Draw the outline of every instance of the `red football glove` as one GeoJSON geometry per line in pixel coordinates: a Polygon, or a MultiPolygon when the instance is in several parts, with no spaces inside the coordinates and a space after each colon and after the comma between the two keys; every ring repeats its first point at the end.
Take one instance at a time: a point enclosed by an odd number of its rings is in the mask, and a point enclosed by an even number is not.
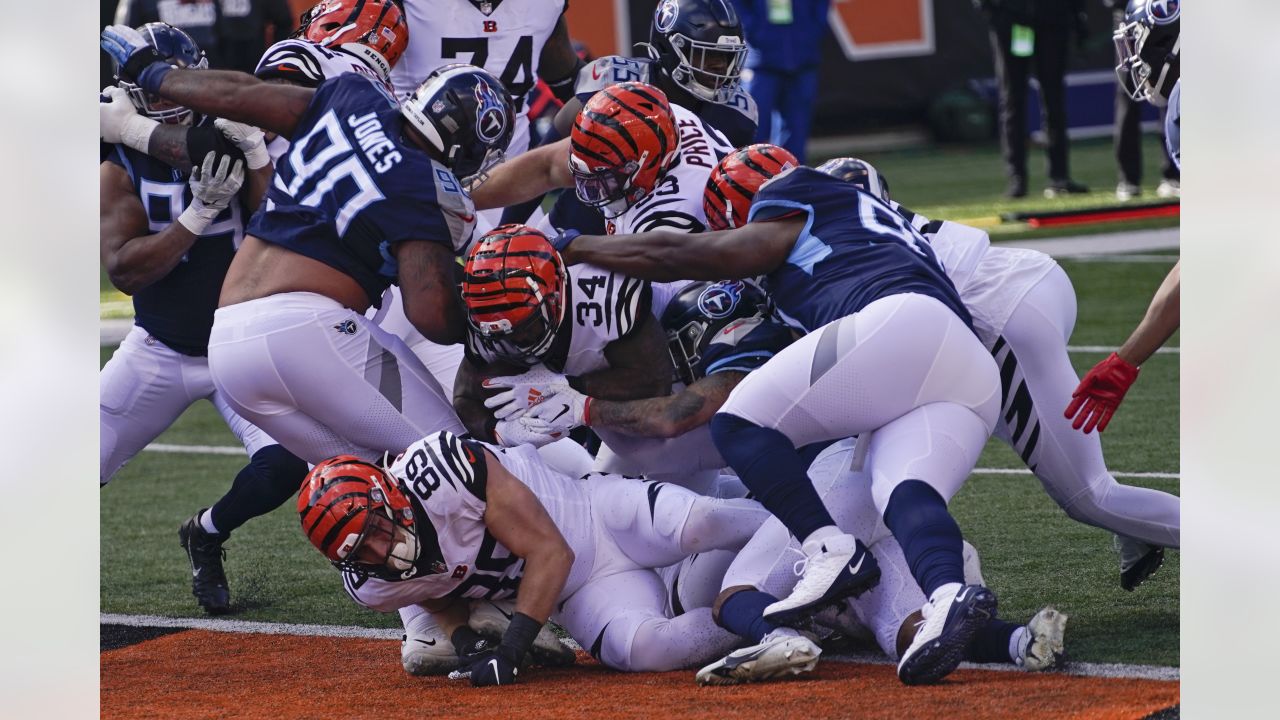
{"type": "Polygon", "coordinates": [[[1067,419],[1073,418],[1072,429],[1082,429],[1087,435],[1096,427],[1099,432],[1104,431],[1115,411],[1139,373],[1139,369],[1113,353],[1089,371],[1072,394],[1072,399],[1064,414],[1067,419]]]}

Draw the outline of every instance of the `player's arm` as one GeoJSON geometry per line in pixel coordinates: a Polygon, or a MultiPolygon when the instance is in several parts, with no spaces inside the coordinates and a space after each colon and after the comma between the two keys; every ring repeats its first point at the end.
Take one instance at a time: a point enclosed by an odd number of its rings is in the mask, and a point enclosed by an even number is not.
{"type": "Polygon", "coordinates": [[[396,243],[392,248],[398,264],[398,283],[402,291],[406,316],[414,327],[433,343],[444,345],[454,344],[463,341],[465,327],[454,281],[455,256],[450,248],[434,242],[413,240],[396,243]]]}
{"type": "Polygon", "coordinates": [[[562,14],[540,53],[537,73],[549,86],[554,96],[562,102],[572,99],[577,74],[583,63],[574,50],[564,17],[562,14]]]}
{"type": "Polygon", "coordinates": [[[206,114],[252,125],[290,138],[307,109],[315,92],[313,89],[262,81],[250,74],[231,71],[174,69],[166,74],[160,83],[157,95],[206,114]]]}
{"type": "Polygon", "coordinates": [[[113,286],[130,296],[167,275],[190,249],[198,236],[179,222],[173,222],[158,233],[150,233],[147,215],[124,168],[112,162],[103,162],[100,167],[100,259],[113,286]]]}
{"type": "Polygon", "coordinates": [[[744,279],[769,273],[786,261],[804,225],[802,217],[788,217],[768,222],[753,222],[736,229],[692,235],[676,231],[662,230],[639,234],[603,236],[578,236],[560,253],[567,264],[587,263],[630,276],[654,281],[744,279]]]}
{"type": "Polygon", "coordinates": [[[494,431],[497,422],[492,413],[484,404],[485,399],[482,383],[484,379],[479,370],[469,357],[464,357],[458,368],[453,389],[453,403],[455,411],[466,429],[473,437],[488,442],[496,442],[494,431]]]}
{"type": "Polygon", "coordinates": [[[659,323],[646,306],[643,310],[638,325],[626,336],[608,344],[603,351],[610,367],[569,379],[570,386],[586,395],[596,398],[623,400],[669,395],[674,371],[667,348],[667,338],[659,323]]]}
{"type": "Polygon", "coordinates": [[[573,123],[583,106],[583,102],[578,97],[573,97],[566,101],[557,113],[553,120],[553,126],[558,134],[562,137],[569,137],[572,129],[573,123]]]}
{"type": "Polygon", "coordinates": [[[499,165],[491,172],[488,179],[470,194],[477,210],[503,208],[521,203],[544,194],[554,189],[572,187],[573,182],[568,165],[569,151],[569,138],[531,150],[499,165]]]}
{"type": "Polygon", "coordinates": [[[1180,259],[1165,278],[1155,294],[1143,319],[1117,352],[1118,356],[1135,367],[1143,365],[1180,327],[1180,259]]]}
{"type": "Polygon", "coordinates": [[[730,393],[745,376],[744,372],[726,371],[701,378],[676,394],[639,400],[621,401],[593,399],[590,411],[590,427],[605,428],[636,436],[655,438],[673,438],[706,424],[724,403],[730,393]]]}

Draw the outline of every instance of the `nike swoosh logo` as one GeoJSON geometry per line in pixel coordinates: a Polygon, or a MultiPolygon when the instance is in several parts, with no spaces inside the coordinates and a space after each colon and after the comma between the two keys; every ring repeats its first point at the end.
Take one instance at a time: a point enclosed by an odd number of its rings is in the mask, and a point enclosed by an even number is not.
{"type": "Polygon", "coordinates": [[[418,642],[428,646],[434,646],[438,643],[435,639],[430,640],[414,639],[418,642]]]}
{"type": "Polygon", "coordinates": [[[965,587],[954,599],[954,602],[962,602],[967,596],[969,592],[969,588],[965,587]]]}
{"type": "Polygon", "coordinates": [[[592,69],[592,77],[594,81],[600,79],[599,68],[594,66],[592,69]]]}
{"type": "Polygon", "coordinates": [[[848,566],[851,573],[857,574],[865,561],[866,557],[865,552],[860,559],[856,566],[852,565],[852,564],[848,566]]]}
{"type": "Polygon", "coordinates": [[[490,659],[489,664],[493,669],[495,679],[495,683],[500,685],[500,681],[499,668],[496,659],[490,659]]]}
{"type": "Polygon", "coordinates": [[[550,419],[549,422],[553,422],[570,410],[568,405],[562,405],[562,410],[550,419]]]}
{"type": "Polygon", "coordinates": [[[509,614],[505,612],[502,608],[495,604],[492,605],[498,612],[509,620],[512,620],[514,612],[509,614]]]}

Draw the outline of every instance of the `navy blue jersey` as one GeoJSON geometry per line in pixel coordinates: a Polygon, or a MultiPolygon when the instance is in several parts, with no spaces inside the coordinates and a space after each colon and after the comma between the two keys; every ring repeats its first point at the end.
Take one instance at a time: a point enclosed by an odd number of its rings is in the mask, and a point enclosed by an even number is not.
{"type": "MultiPolygon", "coordinates": [[[[132,295],[136,324],[169,347],[185,355],[206,356],[209,336],[223,281],[232,258],[243,237],[246,212],[242,193],[200,236],[172,272],[132,295]]],[[[186,175],[159,160],[122,145],[113,145],[105,160],[122,166],[128,174],[147,216],[149,233],[158,233],[175,221],[193,199],[186,175]]]]}
{"type": "Polygon", "coordinates": [[[321,84],[295,131],[288,154],[281,159],[262,208],[252,218],[247,233],[329,265],[359,282],[372,305],[379,305],[382,293],[397,277],[397,264],[390,248],[401,241],[430,241],[458,251],[469,237],[474,221],[474,206],[452,173],[404,138],[398,104],[383,84],[361,74],[344,73],[321,84]]]}
{"type": "Polygon", "coordinates": [[[735,148],[754,143],[758,122],[757,106],[752,97],[740,87],[730,100],[723,104],[700,101],[682,90],[668,91],[669,81],[663,82],[660,76],[661,71],[657,61],[650,58],[633,58],[611,55],[598,58],[580,69],[575,86],[575,95],[584,105],[597,92],[607,86],[624,82],[643,82],[660,86],[668,95],[670,102],[685,106],[725,136],[735,148]]]}
{"type": "Polygon", "coordinates": [[[795,333],[784,324],[758,315],[754,317],[736,320],[722,328],[710,339],[700,357],[694,372],[697,377],[705,376],[727,371],[748,373],[760,367],[795,340],[795,333]]]}
{"type": "Polygon", "coordinates": [[[916,293],[934,297],[952,309],[966,324],[973,326],[970,315],[937,260],[928,242],[887,204],[847,182],[803,166],[769,180],[755,195],[748,221],[766,221],[795,216],[808,218],[785,262],[766,277],[766,286],[783,318],[810,332],[832,321],[857,312],[875,300],[896,294],[916,293]]]}

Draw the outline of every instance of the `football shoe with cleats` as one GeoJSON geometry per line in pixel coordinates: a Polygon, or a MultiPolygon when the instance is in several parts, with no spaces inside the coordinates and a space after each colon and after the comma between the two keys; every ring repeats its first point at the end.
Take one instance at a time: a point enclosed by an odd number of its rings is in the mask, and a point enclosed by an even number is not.
{"type": "Polygon", "coordinates": [[[226,552],[222,545],[226,538],[206,531],[201,525],[199,518],[208,508],[199,511],[181,525],[178,532],[181,546],[187,553],[192,573],[192,593],[201,607],[210,615],[220,615],[230,612],[230,593],[223,566],[226,552]]]}
{"type": "Polygon", "coordinates": [[[1065,627],[1068,616],[1049,606],[1042,609],[1028,622],[1024,639],[1014,663],[1020,668],[1029,671],[1043,671],[1056,666],[1064,657],[1064,639],[1065,627]]]}
{"type": "Polygon", "coordinates": [[[1132,591],[1148,579],[1162,566],[1164,559],[1164,548],[1148,544],[1144,542],[1116,534],[1114,538],[1114,546],[1120,557],[1120,586],[1127,591],[1132,591]]]}
{"type": "MultiPolygon", "coordinates": [[[[496,644],[500,642],[515,613],[515,602],[511,600],[479,600],[472,603],[471,612],[468,624],[472,629],[496,644]]],[[[544,624],[530,649],[529,656],[533,663],[549,667],[560,667],[572,665],[576,662],[576,653],[558,638],[549,625],[544,624]]]]}
{"type": "Polygon", "coordinates": [[[799,674],[813,670],[822,651],[811,639],[790,628],[778,628],[766,635],[759,644],[736,650],[719,660],[700,669],[695,676],[698,685],[728,685],[759,681],[799,674]]]}
{"type": "Polygon", "coordinates": [[[807,620],[820,608],[848,597],[857,597],[877,584],[880,577],[880,569],[876,560],[864,544],[851,535],[842,533],[826,539],[802,560],[796,563],[795,574],[802,576],[789,596],[767,606],[764,610],[764,618],[773,624],[789,625],[807,620]]]}
{"type": "Polygon", "coordinates": [[[938,589],[922,609],[924,620],[898,664],[898,677],[906,685],[916,685],[936,682],[950,673],[959,665],[974,634],[996,615],[997,599],[992,591],[981,585],[954,585],[938,589]]]}
{"type": "Polygon", "coordinates": [[[443,675],[457,669],[461,662],[451,641],[435,621],[425,613],[407,625],[401,639],[401,654],[402,666],[407,673],[414,676],[426,676],[443,675]]]}

